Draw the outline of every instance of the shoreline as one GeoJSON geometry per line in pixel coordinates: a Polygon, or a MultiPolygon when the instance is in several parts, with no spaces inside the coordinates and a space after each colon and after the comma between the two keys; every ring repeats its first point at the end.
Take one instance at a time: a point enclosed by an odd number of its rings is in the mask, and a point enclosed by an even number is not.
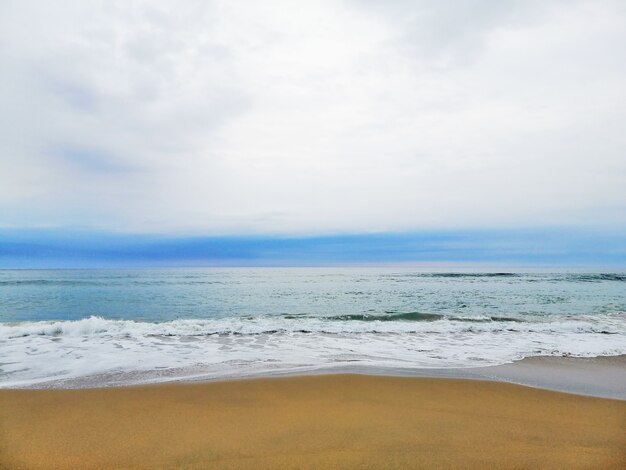
{"type": "Polygon", "coordinates": [[[476,380],[332,374],[189,383],[177,383],[93,389],[0,390],[0,468],[68,468],[83,469],[102,468],[331,468],[621,468],[626,460],[626,437],[623,432],[626,421],[626,402],[573,395],[504,383],[476,380]]]}
{"type": "Polygon", "coordinates": [[[584,357],[565,357],[543,356],[529,357],[510,363],[490,366],[466,368],[388,368],[372,366],[342,366],[334,368],[305,369],[278,371],[263,371],[246,375],[230,375],[213,377],[201,370],[192,370],[178,371],[174,369],[114,373],[45,382],[19,387],[4,388],[0,386],[0,390],[18,390],[43,389],[47,390],[121,388],[140,386],[194,383],[209,383],[272,378],[355,374],[367,376],[461,379],[508,383],[540,389],[593,397],[626,400],[626,355],[612,356],[584,357]]]}

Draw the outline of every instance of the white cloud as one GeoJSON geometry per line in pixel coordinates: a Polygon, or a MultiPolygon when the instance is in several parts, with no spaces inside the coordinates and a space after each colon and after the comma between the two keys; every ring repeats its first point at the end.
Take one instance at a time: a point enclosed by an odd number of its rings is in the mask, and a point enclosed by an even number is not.
{"type": "Polygon", "coordinates": [[[68,225],[134,231],[177,231],[211,233],[372,231],[454,227],[533,226],[556,224],[622,226],[626,223],[626,99],[625,78],[626,11],[620,2],[467,2],[462,9],[459,2],[177,2],[24,2],[4,2],[0,8],[0,133],[0,224],[6,226],[68,225]]]}

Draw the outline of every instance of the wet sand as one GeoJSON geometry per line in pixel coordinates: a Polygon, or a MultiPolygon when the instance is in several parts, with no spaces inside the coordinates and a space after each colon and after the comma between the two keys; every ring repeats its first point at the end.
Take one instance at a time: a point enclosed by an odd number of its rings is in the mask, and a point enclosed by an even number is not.
{"type": "Polygon", "coordinates": [[[607,398],[626,400],[626,355],[582,358],[562,357],[530,357],[513,363],[481,368],[466,369],[468,374],[472,374],[475,378],[509,382],[558,391],[607,398]]]}
{"type": "Polygon", "coordinates": [[[65,390],[0,390],[0,469],[191,468],[624,468],[626,464],[626,402],[566,394],[502,383],[473,380],[367,376],[343,374],[99,389],[65,390]]]}

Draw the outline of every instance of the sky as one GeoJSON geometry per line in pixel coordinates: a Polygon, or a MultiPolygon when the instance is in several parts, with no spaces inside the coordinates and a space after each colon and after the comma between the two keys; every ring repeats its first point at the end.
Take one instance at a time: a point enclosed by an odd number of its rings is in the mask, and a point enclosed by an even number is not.
{"type": "MultiPolygon", "coordinates": [[[[466,237],[468,247],[512,233],[511,249],[538,243],[555,249],[554,234],[573,234],[586,242],[572,245],[597,254],[596,261],[610,259],[621,235],[626,235],[626,3],[622,1],[403,0],[283,1],[55,1],[5,0],[0,3],[0,225],[0,266],[16,264],[14,247],[36,238],[40,247],[86,237],[95,251],[109,240],[179,240],[179,248],[191,240],[336,240],[348,245],[354,235],[364,242],[384,235],[391,252],[399,250],[401,237],[466,237]]],[[[19,258],[36,265],[39,256],[34,249],[19,258]]],[[[434,248],[425,258],[455,256],[434,248]]],[[[484,259],[499,256],[496,242],[484,259]]],[[[341,260],[340,249],[326,261],[341,260]]],[[[206,250],[197,259],[208,260],[206,250]]]]}
{"type": "Polygon", "coordinates": [[[623,234],[573,231],[560,229],[423,231],[418,233],[389,233],[310,236],[243,235],[235,236],[179,236],[88,232],[47,229],[34,231],[17,230],[0,232],[0,262],[6,268],[125,268],[150,267],[239,267],[397,266],[454,271],[472,269],[504,271],[519,268],[531,269],[538,268],[576,268],[616,271],[626,268],[626,251],[623,234]]]}

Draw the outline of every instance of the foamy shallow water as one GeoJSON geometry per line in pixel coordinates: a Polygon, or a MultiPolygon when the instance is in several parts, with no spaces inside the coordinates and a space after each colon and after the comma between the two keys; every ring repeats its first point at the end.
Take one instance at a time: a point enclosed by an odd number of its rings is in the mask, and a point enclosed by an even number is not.
{"type": "Polygon", "coordinates": [[[501,364],[531,356],[561,356],[588,357],[626,354],[625,277],[583,273],[487,275],[483,273],[455,275],[382,270],[178,271],[138,272],[112,271],[90,272],[86,275],[53,272],[33,274],[13,273],[10,279],[0,277],[0,291],[8,294],[0,309],[0,387],[25,387],[99,376],[118,383],[145,383],[185,378],[219,378],[338,368],[350,366],[407,370],[419,368],[465,368],[501,364]],[[111,305],[132,308],[138,299],[123,300],[131,292],[144,299],[139,313],[118,314],[110,312],[111,305]],[[52,313],[47,319],[45,295],[56,294],[49,304],[66,314],[52,313]],[[91,298],[90,315],[80,315],[91,298]],[[15,315],[10,306],[23,313],[15,315]]]}
{"type": "MultiPolygon", "coordinates": [[[[590,319],[566,318],[535,322],[438,320],[425,322],[354,321],[347,322],[317,319],[262,318],[209,320],[183,320],[161,323],[108,320],[96,317],[76,321],[27,323],[0,326],[0,347],[2,351],[2,387],[28,386],[41,382],[114,372],[178,369],[178,377],[199,375],[198,367],[202,365],[202,374],[208,378],[254,374],[284,370],[309,370],[350,365],[368,365],[373,367],[412,368],[474,367],[506,363],[525,357],[550,355],[593,356],[626,354],[626,321],[623,317],[603,316],[590,319]]],[[[158,375],[146,381],[159,381],[158,375]]],[[[161,377],[169,380],[172,374],[161,377]]]]}

